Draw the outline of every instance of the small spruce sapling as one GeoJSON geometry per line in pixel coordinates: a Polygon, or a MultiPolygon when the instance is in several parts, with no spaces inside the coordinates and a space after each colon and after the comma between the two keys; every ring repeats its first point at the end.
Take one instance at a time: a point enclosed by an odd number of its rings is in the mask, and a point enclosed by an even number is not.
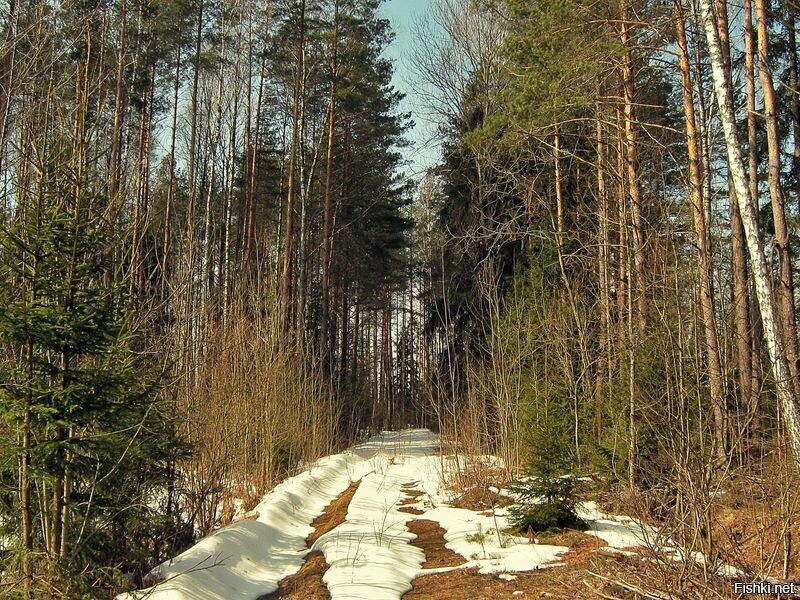
{"type": "Polygon", "coordinates": [[[558,436],[543,430],[537,440],[534,457],[528,470],[528,477],[509,487],[517,498],[517,503],[509,508],[511,523],[517,530],[527,532],[547,532],[567,528],[583,530],[588,526],[577,514],[576,510],[578,486],[579,482],[575,476],[570,474],[564,475],[570,468],[569,462],[558,436]]]}

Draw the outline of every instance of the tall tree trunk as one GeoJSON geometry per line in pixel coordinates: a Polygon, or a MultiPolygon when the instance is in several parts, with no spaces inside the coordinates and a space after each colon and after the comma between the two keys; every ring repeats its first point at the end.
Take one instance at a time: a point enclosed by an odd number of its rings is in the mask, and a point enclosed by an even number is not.
{"type": "Polygon", "coordinates": [[[767,134],[769,173],[769,185],[775,234],[773,242],[778,254],[779,268],[778,302],[784,339],[784,345],[796,395],[800,397],[800,365],[798,365],[798,349],[797,330],[794,300],[794,287],[792,275],[792,261],[788,227],[786,219],[783,190],[781,180],[781,140],[779,134],[777,120],[777,104],[769,58],[768,12],[765,0],[755,0],[757,19],[758,58],[759,72],[764,103],[764,114],[767,134]]]}
{"type": "Polygon", "coordinates": [[[625,185],[623,117],[621,109],[618,105],[616,112],[617,137],[616,142],[616,164],[618,176],[616,190],[616,221],[617,225],[616,238],[616,276],[615,281],[617,321],[620,339],[626,339],[626,330],[625,326],[627,299],[627,288],[629,284],[628,271],[628,249],[627,216],[625,185]]]}
{"type": "Polygon", "coordinates": [[[712,71],[712,77],[725,139],[729,165],[735,188],[738,205],[742,219],[749,255],[753,270],[757,296],[764,326],[764,334],[776,381],[778,400],[787,428],[787,436],[796,459],[800,458],[800,412],[797,405],[797,400],[781,338],[781,333],[765,255],[758,226],[757,210],[748,186],[736,124],[730,71],[725,68],[712,0],[700,0],[700,4],[712,71]]]}
{"type": "Polygon", "coordinates": [[[800,76],[798,72],[797,23],[797,4],[791,1],[786,3],[788,12],[787,34],[788,38],[789,64],[789,70],[790,106],[792,122],[793,145],[792,174],[794,182],[795,200],[800,211],[800,87],[800,76]]]}
{"type": "Polygon", "coordinates": [[[117,218],[117,213],[120,209],[119,195],[121,172],[122,143],[123,137],[122,126],[124,110],[126,55],[125,48],[127,41],[127,0],[122,0],[120,4],[120,30],[118,44],[116,73],[114,115],[108,185],[108,196],[109,210],[108,221],[113,231],[117,218]]]}
{"type": "MultiPolygon", "coordinates": [[[[30,587],[32,578],[33,524],[32,497],[32,485],[30,473],[31,465],[33,393],[34,380],[34,345],[33,338],[29,335],[26,344],[26,355],[27,377],[22,419],[22,438],[21,442],[19,486],[21,519],[20,520],[20,539],[23,552],[22,565],[24,580],[23,585],[26,590],[30,587]]],[[[31,307],[36,301],[35,286],[31,285],[31,307]]],[[[37,267],[35,257],[31,267],[34,280],[37,267]]]]}
{"type": "Polygon", "coordinates": [[[380,426],[390,428],[393,426],[395,417],[392,379],[393,375],[392,370],[391,347],[391,328],[392,324],[390,304],[391,302],[391,293],[389,283],[384,283],[384,290],[383,305],[381,311],[381,327],[380,366],[380,375],[382,402],[385,408],[385,415],[384,420],[380,426]]]}
{"type": "Polygon", "coordinates": [[[682,0],[674,0],[675,19],[680,71],[684,104],[686,137],[688,156],[690,199],[694,226],[697,237],[697,247],[700,285],[699,296],[705,341],[706,358],[709,371],[709,383],[713,408],[714,426],[714,456],[719,466],[725,465],[726,457],[726,412],[722,370],[715,314],[712,283],[713,279],[708,225],[704,208],[703,180],[700,168],[699,149],[694,106],[694,98],[682,0]]]}
{"type": "Polygon", "coordinates": [[[607,153],[600,93],[598,92],[595,120],[597,153],[596,173],[597,181],[597,195],[599,202],[599,212],[598,216],[599,232],[598,257],[597,262],[600,298],[601,321],[599,362],[595,403],[595,437],[597,444],[601,443],[603,435],[603,410],[604,396],[607,396],[612,380],[612,366],[611,347],[612,333],[610,272],[611,267],[610,234],[609,228],[610,214],[610,206],[606,181],[606,167],[607,153]]]}
{"type": "Polygon", "coordinates": [[[210,144],[210,170],[204,212],[203,240],[200,280],[200,311],[199,320],[203,342],[203,356],[208,342],[207,325],[210,315],[209,305],[212,292],[212,279],[214,275],[211,265],[212,260],[213,224],[212,205],[217,175],[218,149],[222,140],[221,134],[223,118],[223,91],[225,79],[226,33],[226,25],[224,21],[221,26],[222,47],[220,52],[223,59],[220,63],[217,84],[215,104],[215,116],[209,126],[210,144]]]}
{"type": "Polygon", "coordinates": [[[252,141],[247,145],[250,149],[249,160],[249,178],[246,197],[245,240],[243,249],[244,257],[244,269],[248,276],[250,275],[250,264],[252,257],[255,233],[255,209],[258,166],[258,154],[260,141],[261,119],[261,114],[264,84],[264,71],[266,58],[263,57],[259,74],[259,85],[257,97],[255,119],[253,127],[252,141]]]}
{"type": "Polygon", "coordinates": [[[297,167],[299,147],[301,142],[300,135],[301,107],[305,66],[305,0],[301,0],[300,7],[300,28],[297,48],[295,84],[293,103],[292,130],[291,149],[289,159],[286,208],[286,229],[284,237],[284,250],[281,289],[281,302],[284,333],[289,333],[295,318],[294,312],[295,298],[295,263],[294,239],[295,235],[294,217],[295,211],[295,199],[298,184],[297,177],[297,167]]]}
{"type": "Polygon", "coordinates": [[[226,171],[223,242],[223,246],[220,259],[220,268],[222,295],[221,315],[223,324],[227,323],[228,308],[230,301],[232,276],[235,259],[232,255],[231,248],[233,217],[234,184],[236,173],[237,134],[240,96],[241,39],[239,36],[235,52],[234,68],[233,101],[229,135],[228,157],[226,171]]]}
{"type": "Polygon", "coordinates": [[[187,246],[190,250],[188,258],[189,268],[193,269],[194,224],[197,189],[196,163],[197,155],[197,131],[200,65],[202,49],[205,0],[199,0],[195,45],[195,51],[193,61],[193,81],[190,102],[189,113],[190,123],[187,173],[189,201],[187,211],[187,235],[188,241],[187,246]]]}
{"type": "Polygon", "coordinates": [[[171,229],[172,213],[174,201],[175,171],[176,162],[175,158],[177,125],[181,66],[181,44],[178,43],[173,90],[170,141],[169,167],[167,185],[167,191],[165,203],[162,272],[162,295],[166,296],[168,288],[169,260],[171,237],[171,229]]]}
{"type": "Polygon", "coordinates": [[[147,127],[146,123],[148,111],[147,91],[143,96],[140,112],[140,122],[137,161],[137,180],[135,206],[132,228],[132,233],[129,286],[132,297],[139,297],[141,292],[140,281],[140,254],[144,224],[144,199],[145,181],[147,174],[143,171],[146,163],[147,143],[147,127]]]}
{"type": "Polygon", "coordinates": [[[341,330],[340,353],[337,384],[340,394],[347,382],[347,378],[350,367],[348,358],[350,342],[350,307],[349,303],[350,297],[350,291],[349,287],[344,287],[341,292],[342,299],[341,302],[341,330]]]}
{"type": "MultiPolygon", "coordinates": [[[[352,330],[352,334],[353,344],[349,383],[351,393],[355,394],[359,378],[360,372],[359,368],[360,364],[360,353],[364,344],[360,343],[362,334],[361,325],[361,312],[360,295],[355,291],[354,316],[354,322],[352,330]]],[[[353,423],[351,418],[350,425],[352,428],[353,423]]]]}
{"type": "MultiPolygon", "coordinates": [[[[754,367],[756,343],[751,317],[752,310],[747,262],[747,253],[745,235],[741,217],[735,196],[735,191],[731,186],[730,199],[732,260],[735,321],[740,393],[743,405],[747,408],[748,416],[753,417],[757,414],[758,392],[760,385],[757,371],[754,367]]],[[[744,10],[745,60],[746,94],[747,98],[748,180],[750,194],[753,199],[758,198],[758,153],[755,98],[754,57],[754,48],[752,22],[752,0],[745,0],[744,10]]]]}
{"type": "Polygon", "coordinates": [[[330,72],[331,78],[328,118],[328,132],[326,166],[325,198],[323,222],[323,258],[322,305],[322,318],[321,331],[322,337],[323,359],[326,369],[330,370],[329,357],[331,346],[328,334],[331,275],[332,227],[332,199],[336,110],[338,67],[338,0],[334,4],[334,21],[332,59],[330,72]]]}
{"type": "MultiPolygon", "coordinates": [[[[2,175],[5,162],[5,153],[6,143],[9,127],[9,120],[15,83],[15,72],[17,53],[17,23],[18,17],[16,0],[9,0],[8,7],[8,15],[6,26],[5,46],[3,55],[0,59],[0,175],[2,175]]],[[[5,221],[8,210],[8,199],[6,198],[3,205],[0,209],[0,223],[5,221]]]]}
{"type": "Polygon", "coordinates": [[[639,182],[639,154],[635,104],[635,86],[631,42],[629,28],[629,11],[628,0],[619,0],[620,18],[620,38],[623,48],[623,57],[621,65],[621,75],[622,79],[625,135],[625,165],[630,203],[633,240],[633,251],[635,303],[637,327],[640,333],[645,332],[647,321],[646,298],[647,283],[644,248],[644,223],[639,182]]]}
{"type": "MultiPolygon", "coordinates": [[[[628,244],[628,213],[627,209],[629,194],[625,192],[633,187],[627,180],[631,177],[631,170],[626,168],[626,136],[628,129],[628,120],[622,108],[618,106],[617,111],[618,139],[617,150],[618,183],[617,194],[618,240],[617,273],[617,300],[619,339],[626,340],[628,364],[627,382],[628,386],[628,484],[632,492],[636,489],[637,480],[638,453],[635,374],[636,370],[636,355],[634,347],[634,304],[633,295],[634,287],[631,263],[631,250],[628,244]]],[[[638,184],[632,185],[638,189],[638,184]]]]}

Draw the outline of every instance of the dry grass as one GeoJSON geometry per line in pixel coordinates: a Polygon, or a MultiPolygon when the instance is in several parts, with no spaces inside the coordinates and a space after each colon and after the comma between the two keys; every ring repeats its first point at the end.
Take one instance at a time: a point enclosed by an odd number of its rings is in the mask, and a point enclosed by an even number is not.
{"type": "Polygon", "coordinates": [[[780,579],[787,578],[796,581],[800,579],[800,561],[796,550],[800,542],[800,493],[796,485],[784,490],[787,483],[785,478],[766,476],[758,479],[752,478],[739,482],[719,498],[712,510],[713,533],[722,559],[748,572],[758,574],[759,578],[773,577],[780,579]],[[787,547],[789,551],[788,560],[786,555],[787,547]]]}
{"type": "Polygon", "coordinates": [[[183,435],[195,446],[192,458],[179,468],[186,476],[182,496],[200,531],[207,532],[230,521],[234,498],[243,501],[245,510],[253,507],[268,489],[291,473],[302,462],[309,462],[334,450],[334,431],[338,416],[319,366],[305,349],[287,342],[276,319],[272,296],[266,293],[236,303],[230,309],[225,323],[208,323],[198,343],[203,353],[192,352],[181,361],[186,374],[180,379],[179,410],[185,413],[183,435]]]}
{"type": "Polygon", "coordinates": [[[306,539],[307,544],[310,546],[323,535],[329,532],[344,522],[346,517],[349,506],[360,484],[360,480],[351,483],[346,490],[326,507],[323,513],[312,522],[312,526],[314,530],[306,539]]]}
{"type": "Polygon", "coordinates": [[[501,495],[488,489],[487,487],[470,487],[465,490],[451,503],[454,507],[467,509],[475,511],[485,511],[490,510],[496,507],[503,507],[508,505],[512,502],[510,498],[501,495]]]}
{"type": "Polygon", "coordinates": [[[409,530],[418,537],[410,543],[424,551],[426,558],[423,568],[434,568],[459,566],[466,562],[462,556],[446,547],[444,538],[445,530],[435,521],[424,519],[416,519],[405,523],[409,530]]]}

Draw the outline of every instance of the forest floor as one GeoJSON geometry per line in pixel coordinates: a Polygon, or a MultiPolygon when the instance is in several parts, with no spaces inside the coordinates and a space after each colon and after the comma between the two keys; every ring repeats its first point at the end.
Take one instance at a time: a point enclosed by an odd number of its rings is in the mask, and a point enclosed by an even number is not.
{"type": "MultiPolygon", "coordinates": [[[[155,587],[119,596],[120,600],[248,599],[348,600],[543,598],[697,598],[689,582],[682,593],[672,596],[669,583],[644,591],[658,569],[664,581],[673,576],[663,565],[679,565],[684,574],[702,564],[702,557],[688,556],[652,528],[631,518],[603,514],[591,500],[580,504],[580,513],[589,526],[586,532],[567,530],[550,536],[523,536],[511,532],[505,506],[511,501],[505,491],[486,484],[454,491],[448,484],[467,467],[463,459],[441,453],[438,437],[427,430],[384,432],[344,453],[320,459],[306,471],[281,483],[243,518],[205,538],[152,573],[155,587]]],[[[492,469],[498,459],[481,457],[480,462],[492,469]]]]}

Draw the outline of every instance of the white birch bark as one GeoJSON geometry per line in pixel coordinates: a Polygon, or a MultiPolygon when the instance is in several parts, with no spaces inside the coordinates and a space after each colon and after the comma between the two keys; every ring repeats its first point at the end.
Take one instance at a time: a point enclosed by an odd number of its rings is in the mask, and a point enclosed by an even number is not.
{"type": "Polygon", "coordinates": [[[730,172],[745,232],[745,238],[753,270],[757,298],[762,318],[765,339],[777,386],[778,401],[785,420],[787,437],[795,456],[795,460],[800,460],[800,416],[794,392],[788,364],[776,318],[775,301],[770,283],[770,279],[757,222],[756,208],[746,179],[743,159],[735,123],[730,76],[725,67],[711,0],[700,0],[700,4],[712,71],[712,77],[725,139],[730,172]]]}

